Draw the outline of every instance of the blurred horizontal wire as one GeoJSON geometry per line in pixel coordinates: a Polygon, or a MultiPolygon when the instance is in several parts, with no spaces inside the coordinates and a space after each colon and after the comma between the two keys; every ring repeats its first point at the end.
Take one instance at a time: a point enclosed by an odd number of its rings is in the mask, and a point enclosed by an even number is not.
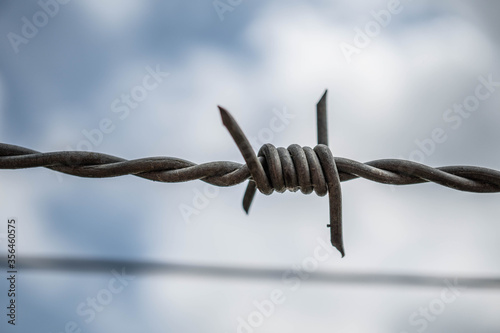
{"type": "MultiPolygon", "coordinates": [[[[73,273],[109,273],[112,269],[119,270],[125,269],[125,274],[166,275],[177,275],[204,278],[247,280],[285,280],[288,275],[288,278],[297,276],[292,269],[266,268],[184,264],[161,262],[154,262],[102,259],[34,257],[20,257],[16,265],[18,272],[32,270],[44,273],[50,272],[73,273]]],[[[500,277],[447,276],[431,276],[411,274],[393,274],[350,272],[310,272],[303,271],[301,281],[317,284],[338,284],[399,287],[441,287],[447,283],[459,284],[460,287],[475,289],[500,289],[500,277]]],[[[0,267],[7,268],[7,258],[1,258],[0,267]]]]}

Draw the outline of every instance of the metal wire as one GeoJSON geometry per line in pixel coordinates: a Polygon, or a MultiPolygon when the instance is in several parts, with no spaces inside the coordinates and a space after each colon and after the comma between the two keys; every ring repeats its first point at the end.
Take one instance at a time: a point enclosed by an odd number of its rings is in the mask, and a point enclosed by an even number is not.
{"type": "MultiPolygon", "coordinates": [[[[95,178],[102,178],[132,175],[155,181],[171,183],[195,180],[200,180],[216,186],[231,186],[239,184],[248,179],[253,182],[247,165],[235,162],[221,161],[199,164],[173,157],[154,157],[128,160],[105,154],[80,151],[67,151],[43,153],[15,145],[0,143],[0,169],[18,169],[40,167],[44,167],[67,174],[80,177],[95,178]]],[[[448,166],[434,168],[411,161],[395,159],[382,159],[363,163],[340,157],[333,158],[337,166],[340,180],[342,182],[358,178],[363,178],[383,184],[406,185],[433,182],[456,190],[480,193],[493,193],[500,192],[500,171],[487,168],[471,166],[448,166]]],[[[271,171],[266,169],[268,163],[262,155],[259,160],[267,176],[271,171]]]]}
{"type": "Polygon", "coordinates": [[[22,147],[0,143],[0,169],[17,169],[39,167],[44,167],[60,172],[80,177],[101,178],[132,175],[159,182],[184,182],[198,179],[216,186],[233,186],[249,179],[249,183],[243,199],[243,207],[247,213],[257,189],[268,196],[273,192],[296,191],[300,189],[303,194],[314,192],[321,196],[329,193],[331,241],[344,257],[344,248],[342,238],[341,202],[340,182],[361,178],[385,184],[403,185],[433,182],[456,190],[481,193],[500,192],[500,171],[474,166],[450,166],[435,168],[411,161],[395,159],[382,159],[363,163],[340,157],[334,157],[328,146],[328,135],[326,119],[326,91],[317,105],[318,133],[318,144],[314,149],[293,144],[286,148],[277,148],[270,144],[265,144],[256,155],[242,130],[232,116],[223,108],[219,107],[223,123],[230,133],[241,152],[247,164],[225,161],[221,161],[199,164],[173,157],[155,157],[127,160],[117,157],[100,153],[79,151],[67,151],[43,153],[22,147]]]}
{"type": "MultiPolygon", "coordinates": [[[[225,279],[264,280],[283,281],[290,277],[291,270],[284,268],[250,267],[184,264],[169,262],[156,262],[107,259],[91,259],[64,257],[56,258],[28,256],[22,258],[18,263],[19,270],[25,271],[32,270],[48,273],[54,272],[77,273],[108,273],[113,269],[120,269],[125,268],[127,274],[147,274],[192,276],[204,279],[209,278],[225,279]]],[[[490,277],[458,276],[454,275],[446,276],[431,276],[412,274],[388,274],[371,272],[321,271],[309,272],[304,276],[303,281],[311,284],[318,283],[334,285],[339,284],[370,286],[405,287],[431,287],[442,288],[446,281],[453,283],[457,281],[461,288],[474,289],[489,289],[496,290],[500,289],[500,278],[494,276],[490,277]]],[[[7,260],[0,260],[0,267],[7,268],[7,260]]]]}

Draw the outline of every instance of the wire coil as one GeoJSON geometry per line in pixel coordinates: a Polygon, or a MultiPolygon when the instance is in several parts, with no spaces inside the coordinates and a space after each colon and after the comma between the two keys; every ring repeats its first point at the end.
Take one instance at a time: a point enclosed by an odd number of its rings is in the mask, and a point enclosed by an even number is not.
{"type": "Polygon", "coordinates": [[[319,160],[324,156],[329,160],[322,163],[332,163],[330,156],[322,154],[317,154],[315,150],[324,149],[323,145],[316,147],[314,150],[309,147],[301,147],[297,144],[293,144],[286,148],[281,147],[277,148],[271,144],[264,144],[258,153],[258,156],[264,156],[267,167],[264,168],[269,179],[270,186],[265,189],[260,189],[264,194],[269,194],[274,190],[281,193],[287,190],[294,192],[299,190],[305,194],[310,194],[314,190],[319,196],[323,196],[327,194],[327,183],[319,160]]]}

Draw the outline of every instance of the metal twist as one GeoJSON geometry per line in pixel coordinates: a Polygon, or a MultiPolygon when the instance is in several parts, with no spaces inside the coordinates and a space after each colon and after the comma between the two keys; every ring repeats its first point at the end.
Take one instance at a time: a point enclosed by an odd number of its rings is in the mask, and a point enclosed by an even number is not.
{"type": "Polygon", "coordinates": [[[326,117],[326,98],[327,90],[317,104],[318,145],[313,150],[309,147],[301,147],[297,145],[292,145],[287,148],[276,148],[270,144],[265,144],[259,151],[259,156],[264,158],[265,164],[259,160],[245,135],[233,117],[223,108],[219,107],[223,122],[233,138],[244,158],[254,182],[249,182],[243,201],[244,210],[248,213],[249,209],[257,188],[262,193],[269,195],[275,190],[282,193],[287,189],[294,192],[299,189],[305,194],[310,194],[314,188],[317,194],[322,196],[329,192],[330,220],[331,240],[332,245],[337,248],[343,257],[345,253],[343,244],[342,223],[342,205],[340,180],[334,157],[327,145],[328,135],[326,117]]]}
{"type": "Polygon", "coordinates": [[[296,191],[300,189],[302,193],[307,194],[314,192],[321,196],[329,193],[331,240],[332,244],[344,255],[342,236],[341,204],[341,195],[340,182],[361,178],[385,184],[403,185],[433,182],[456,190],[481,193],[500,192],[500,171],[486,168],[470,166],[451,166],[434,168],[412,161],[393,159],[383,159],[363,163],[340,157],[334,157],[328,146],[328,136],[326,116],[326,92],[317,104],[318,145],[314,149],[293,144],[286,148],[277,148],[270,144],[265,144],[256,155],[243,132],[231,115],[224,109],[219,107],[223,123],[227,128],[242,154],[246,164],[226,161],[221,161],[199,164],[173,157],[154,157],[128,160],[105,154],[81,151],[67,151],[43,153],[23,147],[0,143],[0,169],[17,169],[39,167],[44,167],[60,172],[80,177],[99,178],[133,175],[158,182],[182,182],[194,180],[200,180],[216,186],[231,186],[239,184],[248,179],[249,183],[243,199],[243,207],[247,213],[257,189],[268,196],[273,192],[296,191]]]}
{"type": "Polygon", "coordinates": [[[344,249],[343,245],[341,211],[342,207],[340,181],[334,158],[329,148],[323,144],[319,144],[313,149],[309,147],[301,147],[295,144],[291,145],[286,149],[281,147],[277,148],[270,144],[266,144],[259,150],[259,156],[265,157],[264,169],[269,180],[263,189],[255,182],[249,182],[243,201],[243,206],[247,214],[257,188],[264,194],[270,194],[275,190],[281,193],[287,190],[294,192],[298,190],[305,194],[309,194],[313,191],[321,197],[329,193],[330,207],[330,222],[327,226],[331,228],[331,243],[344,255],[344,249]]]}

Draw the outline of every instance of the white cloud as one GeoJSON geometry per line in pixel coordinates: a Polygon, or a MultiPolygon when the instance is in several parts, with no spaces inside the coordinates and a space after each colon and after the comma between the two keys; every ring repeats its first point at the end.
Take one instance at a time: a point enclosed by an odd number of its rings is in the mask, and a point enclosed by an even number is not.
{"type": "Polygon", "coordinates": [[[79,2],[80,5],[89,12],[89,17],[93,22],[97,21],[101,28],[107,30],[107,32],[117,31],[118,32],[122,32],[135,21],[137,21],[142,18],[146,11],[148,5],[146,1],[134,0],[111,0],[107,1],[91,0],[79,2]]]}
{"type": "MultiPolygon", "coordinates": [[[[261,106],[281,99],[299,117],[279,137],[287,143],[311,144],[315,138],[314,103],[328,87],[333,152],[349,158],[358,153],[363,161],[372,153],[378,158],[389,157],[377,147],[384,146],[391,155],[398,152],[392,143],[383,145],[383,132],[392,126],[404,127],[401,122],[407,115],[427,122],[426,109],[442,111],[422,87],[453,93],[467,77],[483,74],[493,67],[491,43],[479,28],[451,13],[439,18],[423,18],[386,29],[349,66],[339,49],[339,42],[351,40],[354,34],[350,19],[355,20],[354,10],[370,12],[368,1],[348,2],[345,21],[338,22],[322,9],[296,4],[271,4],[255,17],[241,41],[256,57],[240,57],[233,49],[198,43],[194,45],[178,67],[165,69],[173,74],[125,121],[117,123],[117,129],[95,150],[121,156],[151,156],[158,153],[201,162],[216,160],[243,160],[222,125],[216,107],[217,103],[229,108],[248,135],[256,134],[259,124],[267,124],[270,110],[261,106]],[[413,103],[418,97],[424,110],[417,110],[413,103]]],[[[180,203],[192,203],[194,188],[203,190],[204,184],[199,181],[186,184],[156,184],[131,177],[95,181],[94,191],[106,192],[107,209],[103,214],[122,205],[141,212],[141,219],[129,245],[139,244],[142,250],[137,256],[183,262],[270,265],[282,267],[297,263],[311,252],[315,237],[327,235],[327,198],[286,193],[268,197],[258,194],[249,217],[244,214],[239,204],[245,186],[223,188],[189,227],[184,223],[178,209],[180,203]]],[[[391,192],[387,186],[358,180],[343,185],[345,234],[348,256],[341,261],[336,254],[323,269],[428,272],[458,272],[477,275],[486,272],[498,273],[495,265],[496,235],[489,222],[498,210],[493,200],[479,204],[450,190],[440,192],[435,184],[420,185],[391,192]],[[475,249],[462,248],[463,243],[475,249]]],[[[301,289],[260,331],[279,331],[284,321],[291,329],[327,327],[330,323],[341,331],[365,331],[373,327],[384,327],[387,332],[404,316],[402,328],[406,328],[406,316],[434,296],[420,292],[412,296],[393,288],[390,294],[372,289],[319,287],[301,289]]],[[[184,278],[167,280],[162,276],[142,283],[140,297],[129,300],[169,309],[167,318],[140,313],[147,322],[184,326],[189,324],[220,328],[220,321],[234,331],[237,316],[248,314],[255,298],[252,286],[267,293],[274,285],[248,283],[238,290],[232,280],[215,286],[184,278]],[[200,322],[188,323],[185,309],[194,312],[202,307],[208,309],[200,322]]],[[[25,253],[54,252],[69,248],[71,253],[89,253],[92,243],[75,245],[55,230],[50,217],[41,207],[49,199],[54,203],[69,195],[77,197],[74,191],[90,181],[65,176],[61,185],[55,176],[42,178],[39,170],[3,172],[0,183],[10,190],[0,193],[0,201],[26,222],[25,253]]],[[[91,122],[79,124],[72,112],[51,122],[55,134],[48,133],[41,145],[48,150],[62,140],[81,140],[81,130],[97,124],[101,117],[110,116],[109,102],[141,81],[143,67],[162,61],[117,65],[109,84],[92,96],[102,112],[84,116],[91,122]],[[130,75],[130,69],[137,69],[136,75],[130,75]]],[[[102,3],[92,0],[81,4],[107,33],[129,29],[130,20],[140,19],[146,5],[137,1],[102,3]]],[[[103,230],[136,222],[105,219],[102,224],[103,230]]],[[[105,318],[116,323],[115,311],[123,309],[116,303],[105,318]]],[[[5,97],[0,86],[0,111],[5,97]]],[[[468,302],[468,309],[481,308],[468,302]]]]}
{"type": "MultiPolygon", "coordinates": [[[[218,160],[217,152],[223,153],[222,159],[241,161],[241,157],[231,142],[224,144],[230,138],[221,126],[215,108],[216,104],[226,105],[249,135],[255,128],[255,119],[266,117],[266,111],[259,107],[263,101],[285,100],[289,108],[308,121],[296,121],[283,133],[288,143],[304,143],[303,137],[315,138],[314,105],[325,87],[330,89],[329,109],[334,103],[338,107],[332,112],[331,123],[343,133],[333,132],[331,142],[341,142],[335,150],[338,154],[349,150],[348,158],[358,153],[363,160],[373,155],[372,147],[383,147],[374,153],[379,158],[389,157],[380,153],[386,149],[392,154],[398,153],[393,146],[387,145],[382,133],[401,126],[405,117],[412,116],[424,122],[429,121],[429,115],[413,106],[414,99],[421,91],[422,85],[437,90],[444,81],[456,80],[447,89],[452,92],[458,88],[456,83],[465,81],[472,75],[480,75],[492,67],[491,43],[478,28],[461,19],[450,15],[430,18],[385,30],[349,66],[339,48],[339,42],[353,38],[353,27],[339,24],[321,11],[303,5],[282,7],[271,5],[255,18],[243,37],[256,57],[242,60],[229,51],[203,46],[193,47],[185,61],[185,65],[176,69],[172,79],[174,85],[191,91],[190,97],[160,107],[164,109],[180,110],[174,118],[193,119],[189,127],[179,123],[185,133],[192,131],[193,140],[180,142],[179,146],[192,149],[181,151],[180,157],[189,159],[194,155],[199,161],[202,155],[210,160],[218,160]],[[200,139],[204,147],[216,147],[219,142],[226,151],[205,149],[199,153],[200,139]],[[351,125],[351,129],[342,129],[345,123],[351,125]],[[190,114],[180,115],[185,109],[190,114]]],[[[280,214],[281,218],[300,222],[309,219],[316,221],[324,220],[327,215],[326,211],[316,212],[306,218],[298,218],[300,209],[295,203],[305,199],[296,194],[283,199],[257,198],[251,217],[246,217],[238,210],[224,213],[228,220],[251,221],[264,212],[268,215],[280,214]],[[276,208],[276,204],[285,206],[284,199],[293,207],[288,213],[276,208]]],[[[195,240],[213,250],[203,253],[210,259],[217,252],[212,242],[224,243],[224,248],[240,249],[240,259],[253,260],[255,254],[248,253],[238,237],[239,226],[233,230],[225,227],[223,238],[197,238],[194,234],[204,235],[200,226],[190,230],[183,241],[187,244],[195,240]]],[[[370,263],[382,269],[387,265],[385,254],[376,258],[350,257],[350,267],[368,267],[370,263]]],[[[307,243],[297,245],[293,252],[279,254],[269,260],[291,261],[297,253],[307,252],[307,243]]],[[[371,242],[364,237],[378,237],[372,234],[351,234],[353,244],[365,244],[371,242]]],[[[186,245],[180,255],[190,259],[203,254],[186,245]]],[[[208,210],[198,219],[210,230],[215,228],[208,210]]],[[[432,98],[423,99],[424,110],[442,110],[432,98]]],[[[392,195],[388,199],[402,207],[411,199],[392,195]]],[[[221,205],[230,189],[221,189],[221,196],[213,201],[213,205],[221,205]]],[[[262,234],[262,224],[248,227],[249,233],[262,234]]],[[[346,200],[345,212],[355,211],[356,205],[346,200]]],[[[405,216],[403,209],[394,208],[393,216],[405,216]]],[[[409,218],[411,225],[422,225],[418,217],[409,218]]],[[[172,122],[173,113],[165,113],[164,123],[172,122]]],[[[217,259],[231,260],[235,256],[218,254],[217,259]]],[[[369,190],[360,179],[358,191],[369,190]]],[[[161,221],[165,213],[162,209],[155,220],[161,221]]],[[[268,229],[272,233],[280,227],[275,224],[268,229]]],[[[175,211],[180,200],[170,202],[175,211]]],[[[173,219],[181,221],[181,216],[174,213],[173,219]]],[[[166,133],[166,138],[172,137],[172,133],[166,133]]],[[[450,201],[443,197],[443,204],[450,201]]],[[[434,213],[429,206],[428,214],[434,213]]],[[[447,268],[456,268],[451,263],[447,268]]],[[[319,228],[317,232],[327,231],[319,228]]],[[[360,253],[367,250],[359,248],[360,253]]]]}

